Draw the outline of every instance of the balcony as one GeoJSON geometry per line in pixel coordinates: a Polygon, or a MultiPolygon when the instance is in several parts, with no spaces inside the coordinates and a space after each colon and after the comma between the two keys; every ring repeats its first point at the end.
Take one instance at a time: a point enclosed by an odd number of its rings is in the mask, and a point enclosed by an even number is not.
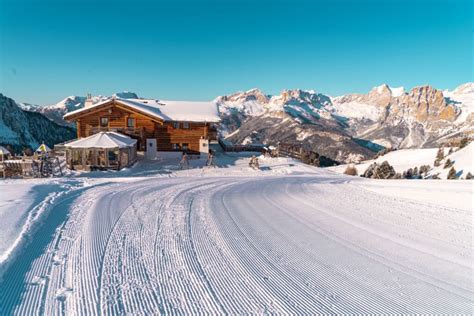
{"type": "Polygon", "coordinates": [[[107,132],[107,131],[121,133],[129,136],[133,136],[135,138],[139,137],[140,138],[144,138],[145,136],[145,131],[144,127],[134,128],[124,128],[98,127],[90,127],[88,135],[92,135],[101,132],[107,132]]]}

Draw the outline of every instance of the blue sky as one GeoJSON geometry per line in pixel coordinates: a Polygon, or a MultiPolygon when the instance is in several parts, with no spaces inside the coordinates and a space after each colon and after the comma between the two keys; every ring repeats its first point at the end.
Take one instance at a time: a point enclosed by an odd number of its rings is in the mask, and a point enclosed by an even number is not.
{"type": "Polygon", "coordinates": [[[221,95],[257,87],[270,94],[293,88],[311,89],[332,95],[354,92],[364,92],[381,83],[409,88],[428,83],[440,89],[451,88],[473,79],[473,1],[451,0],[426,0],[298,1],[266,0],[196,1],[185,0],[167,1],[80,1],[0,0],[0,53],[1,63],[0,92],[18,101],[45,104],[55,103],[67,95],[84,95],[88,92],[105,95],[124,90],[137,92],[139,96],[167,99],[206,100],[221,95]]]}

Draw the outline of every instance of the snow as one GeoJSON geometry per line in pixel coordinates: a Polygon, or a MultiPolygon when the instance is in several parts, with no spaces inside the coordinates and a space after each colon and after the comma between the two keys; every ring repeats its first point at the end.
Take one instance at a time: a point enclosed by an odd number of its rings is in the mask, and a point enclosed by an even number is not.
{"type": "MultiPolygon", "coordinates": [[[[450,168],[444,168],[444,165],[447,159],[453,161],[458,177],[465,177],[468,172],[474,173],[474,143],[472,142],[464,148],[457,150],[453,147],[453,153],[449,155],[449,148],[444,148],[445,158],[440,161],[440,166],[436,167],[433,165],[439,148],[411,149],[403,149],[390,152],[373,160],[364,161],[354,165],[361,175],[373,162],[380,163],[386,161],[392,166],[393,166],[396,172],[402,173],[410,168],[419,167],[423,165],[429,165],[432,169],[429,171],[428,176],[438,175],[442,179],[446,179],[448,173],[450,168]]],[[[343,173],[347,167],[347,165],[341,165],[327,168],[328,169],[339,173],[343,173]]]]}
{"type": "MultiPolygon", "coordinates": [[[[474,115],[474,83],[467,83],[458,87],[452,91],[447,90],[443,91],[443,95],[452,103],[461,110],[460,114],[456,119],[455,123],[460,124],[464,123],[468,117],[474,115]]],[[[469,128],[472,130],[472,127],[469,128]]]]}
{"type": "MultiPolygon", "coordinates": [[[[257,116],[263,114],[266,110],[266,106],[254,100],[245,101],[244,102],[238,101],[227,101],[220,105],[219,109],[221,113],[231,114],[232,111],[238,111],[246,115],[251,116],[257,116]]],[[[281,106],[280,109],[281,111],[281,106]]]]}
{"type": "MultiPolygon", "coordinates": [[[[127,99],[115,98],[115,102],[119,103],[160,119],[167,121],[178,121],[201,122],[219,122],[220,119],[216,103],[212,102],[182,101],[174,101],[138,99],[127,99]]],[[[106,100],[96,103],[91,106],[73,111],[65,115],[65,118],[100,106],[111,101],[111,99],[106,99],[106,100]]]]}
{"type": "Polygon", "coordinates": [[[163,106],[160,105],[160,109],[164,114],[170,118],[175,121],[215,122],[219,122],[220,119],[216,103],[212,102],[184,101],[174,101],[160,100],[160,102],[163,106]]]}
{"type": "Polygon", "coordinates": [[[296,136],[297,141],[303,141],[307,138],[312,136],[313,134],[314,136],[314,132],[313,132],[309,130],[302,130],[297,132],[297,138],[296,136]]]}
{"type": "Polygon", "coordinates": [[[383,112],[383,108],[374,105],[362,103],[356,101],[346,102],[338,102],[342,97],[337,97],[333,99],[332,113],[338,116],[349,118],[358,119],[369,119],[373,121],[378,121],[381,116],[383,112]]]}
{"type": "Polygon", "coordinates": [[[378,94],[382,94],[384,91],[384,89],[388,86],[384,84],[381,85],[376,87],[376,90],[378,94]]]}
{"type": "MultiPolygon", "coordinates": [[[[381,162],[386,161],[393,166],[396,172],[402,173],[410,168],[419,167],[422,165],[429,165],[432,167],[437,154],[438,148],[428,148],[426,149],[403,149],[390,152],[373,160],[364,161],[360,163],[355,165],[358,170],[359,174],[363,173],[372,163],[383,163],[381,162]]],[[[348,165],[340,165],[333,167],[329,167],[329,169],[340,173],[344,172],[347,166],[348,165]]]]}
{"type": "Polygon", "coordinates": [[[363,181],[351,182],[359,187],[381,194],[396,198],[400,198],[408,200],[414,200],[430,204],[436,205],[436,207],[443,207],[459,209],[468,212],[472,212],[472,199],[473,197],[472,184],[461,181],[418,180],[385,180],[367,179],[367,181],[363,181]]]}
{"type": "Polygon", "coordinates": [[[474,174],[474,143],[472,142],[466,146],[466,147],[454,152],[450,155],[446,155],[442,161],[440,166],[433,169],[429,174],[438,174],[439,177],[445,180],[450,169],[451,168],[444,168],[444,165],[447,159],[449,159],[454,163],[453,165],[456,171],[458,177],[465,177],[469,171],[472,174],[474,174]]]}
{"type": "Polygon", "coordinates": [[[70,181],[66,183],[63,181],[53,181],[41,179],[29,180],[12,180],[0,181],[0,219],[0,267],[11,256],[14,251],[24,240],[25,234],[34,227],[36,221],[40,220],[42,215],[56,198],[68,190],[71,189],[72,185],[76,185],[77,181],[70,181]]]}
{"type": "Polygon", "coordinates": [[[130,147],[136,144],[137,141],[125,135],[115,132],[99,132],[88,137],[79,139],[65,144],[65,147],[78,148],[123,148],[130,147]]]}
{"type": "MultiPolygon", "coordinates": [[[[132,168],[118,172],[95,172],[62,179],[43,180],[42,184],[61,185],[64,193],[59,199],[50,201],[35,229],[27,230],[19,251],[0,266],[0,314],[101,314],[440,314],[468,314],[472,312],[473,272],[471,185],[469,181],[424,180],[420,181],[396,180],[378,181],[340,175],[327,170],[308,166],[292,159],[260,157],[260,171],[248,167],[250,152],[244,155],[217,153],[216,168],[202,168],[203,160],[191,160],[191,170],[177,170],[177,159],[154,161],[142,160],[132,168]]],[[[41,197],[31,202],[33,191],[40,197],[37,180],[8,180],[1,185],[17,196],[1,195],[2,207],[12,214],[17,202],[23,210],[40,203],[41,197]]],[[[0,233],[4,234],[5,222],[0,220],[0,233]]],[[[43,191],[46,196],[57,189],[50,188],[43,191]]]]}
{"type": "Polygon", "coordinates": [[[390,87],[390,89],[392,93],[392,97],[398,97],[404,94],[405,92],[405,91],[404,87],[400,87],[394,88],[395,87],[390,87]]]}

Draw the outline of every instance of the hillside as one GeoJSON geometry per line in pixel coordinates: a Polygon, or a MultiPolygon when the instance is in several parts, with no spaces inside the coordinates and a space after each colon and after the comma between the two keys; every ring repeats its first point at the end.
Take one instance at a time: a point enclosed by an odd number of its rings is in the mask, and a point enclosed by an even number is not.
{"type": "Polygon", "coordinates": [[[57,143],[63,142],[74,138],[76,134],[72,128],[59,125],[53,122],[40,113],[22,110],[15,101],[1,94],[0,95],[0,144],[4,146],[9,145],[14,151],[19,152],[25,148],[29,148],[34,150],[44,141],[48,146],[52,147],[57,143]]]}
{"type": "MultiPolygon", "coordinates": [[[[394,167],[395,171],[401,174],[408,169],[416,167],[418,168],[423,165],[429,165],[431,168],[426,177],[430,178],[436,175],[442,179],[446,179],[448,173],[450,168],[444,168],[447,159],[451,160],[459,178],[465,178],[468,173],[474,174],[474,143],[472,142],[463,148],[449,154],[449,148],[444,148],[444,153],[445,157],[440,162],[440,166],[435,167],[434,163],[439,148],[409,149],[402,149],[390,152],[373,160],[368,160],[354,165],[361,175],[369,166],[375,162],[379,164],[386,161],[394,167]]],[[[344,172],[348,165],[338,165],[340,166],[330,167],[327,169],[340,173],[344,172]]]]}

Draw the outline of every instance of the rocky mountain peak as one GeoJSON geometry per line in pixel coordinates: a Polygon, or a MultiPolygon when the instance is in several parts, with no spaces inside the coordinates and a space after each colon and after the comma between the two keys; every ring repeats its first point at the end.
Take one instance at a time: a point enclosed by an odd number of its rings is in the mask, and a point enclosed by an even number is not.
{"type": "Polygon", "coordinates": [[[381,85],[373,88],[366,96],[366,102],[370,104],[376,105],[384,107],[388,105],[390,103],[392,96],[392,92],[390,88],[387,84],[383,84],[381,85]]]}
{"type": "Polygon", "coordinates": [[[391,96],[391,92],[392,92],[390,88],[387,84],[383,84],[373,88],[369,93],[370,94],[379,94],[377,95],[390,94],[391,96]]]}
{"type": "Polygon", "coordinates": [[[280,95],[272,98],[272,101],[277,104],[291,104],[295,105],[302,104],[306,104],[318,107],[320,107],[331,104],[331,100],[328,96],[318,93],[313,90],[308,90],[295,89],[291,90],[283,90],[280,95]]]}
{"type": "Polygon", "coordinates": [[[414,88],[407,94],[393,99],[391,105],[391,111],[396,115],[400,113],[400,111],[410,113],[419,122],[431,122],[439,120],[454,121],[458,113],[457,112],[455,107],[447,103],[442,91],[436,89],[428,85],[420,86],[414,88]]]}
{"type": "Polygon", "coordinates": [[[268,103],[270,98],[266,95],[259,89],[255,88],[249,90],[244,92],[242,91],[226,96],[221,96],[216,99],[217,102],[241,102],[256,101],[262,104],[266,104],[268,103]]]}

